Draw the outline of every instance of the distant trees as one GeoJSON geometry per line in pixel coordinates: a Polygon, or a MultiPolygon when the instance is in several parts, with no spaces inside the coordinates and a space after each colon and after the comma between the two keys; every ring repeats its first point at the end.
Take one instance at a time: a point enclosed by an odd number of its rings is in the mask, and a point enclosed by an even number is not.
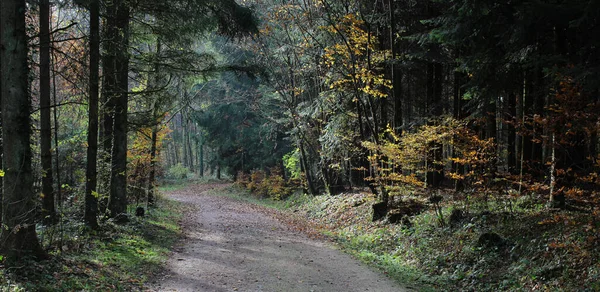
{"type": "Polygon", "coordinates": [[[257,14],[263,19],[259,38],[252,43],[257,61],[271,77],[262,80],[263,100],[279,107],[284,116],[270,119],[271,124],[281,125],[294,145],[307,190],[312,193],[335,193],[344,188],[355,186],[370,186],[383,200],[401,184],[428,195],[439,189],[453,185],[457,191],[483,188],[492,193],[504,187],[543,194],[556,206],[564,206],[566,197],[573,199],[592,198],[596,180],[589,176],[597,171],[598,147],[598,76],[597,39],[599,6],[592,1],[559,2],[545,1],[343,1],[256,1],[257,14]],[[406,155],[419,149],[420,159],[406,155]]]}
{"type": "MultiPolygon", "coordinates": [[[[162,141],[168,130],[163,126],[170,111],[176,111],[178,84],[171,80],[186,80],[218,70],[212,57],[198,52],[198,36],[216,31],[231,36],[241,36],[255,30],[254,19],[250,10],[232,1],[189,0],[173,1],[142,1],[131,7],[131,1],[53,1],[41,0],[38,7],[26,5],[24,1],[3,1],[0,6],[2,13],[1,39],[2,45],[1,70],[3,155],[2,172],[3,178],[1,254],[15,260],[27,254],[43,255],[36,233],[36,224],[43,220],[45,224],[63,220],[64,202],[69,202],[69,209],[81,207],[84,211],[84,221],[90,228],[98,228],[98,215],[106,215],[117,220],[125,219],[132,189],[142,189],[151,206],[162,141]],[[140,162],[132,154],[143,148],[150,171],[140,172],[130,162],[140,162]],[[138,135],[148,136],[148,147],[130,144],[138,135]],[[142,185],[133,180],[143,180],[142,185]],[[144,115],[147,108],[151,115],[144,115]]],[[[48,224],[39,229],[44,234],[55,227],[48,224]]],[[[188,151],[191,165],[195,158],[190,147],[188,151]]]]}

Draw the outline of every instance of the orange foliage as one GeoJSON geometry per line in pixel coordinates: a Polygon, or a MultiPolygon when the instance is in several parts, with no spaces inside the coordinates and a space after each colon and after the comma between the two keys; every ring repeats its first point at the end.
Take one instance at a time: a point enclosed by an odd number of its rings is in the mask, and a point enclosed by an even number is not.
{"type": "MultiPolygon", "coordinates": [[[[134,189],[133,193],[139,195],[145,193],[147,181],[150,173],[152,128],[148,127],[140,130],[135,134],[135,138],[132,145],[127,154],[128,160],[128,185],[134,189]]],[[[166,125],[161,127],[157,134],[156,146],[155,165],[159,165],[160,153],[163,147],[163,142],[165,138],[171,131],[166,125]]],[[[155,170],[157,175],[160,174],[160,168],[156,167],[155,170]]]]}

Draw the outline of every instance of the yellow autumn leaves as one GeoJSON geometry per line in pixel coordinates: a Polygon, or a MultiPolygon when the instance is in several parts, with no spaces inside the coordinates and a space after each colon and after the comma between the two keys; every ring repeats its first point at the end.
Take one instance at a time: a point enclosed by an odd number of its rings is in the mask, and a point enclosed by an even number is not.
{"type": "Polygon", "coordinates": [[[341,91],[351,91],[355,89],[372,97],[383,98],[387,97],[386,89],[392,89],[392,84],[391,80],[387,79],[381,70],[383,62],[389,58],[390,54],[389,50],[379,50],[377,40],[364,29],[365,25],[364,21],[360,20],[356,14],[351,14],[346,15],[336,23],[331,25],[321,27],[321,29],[333,35],[337,36],[338,42],[325,48],[323,58],[323,64],[330,72],[327,77],[327,83],[330,89],[341,91]]]}

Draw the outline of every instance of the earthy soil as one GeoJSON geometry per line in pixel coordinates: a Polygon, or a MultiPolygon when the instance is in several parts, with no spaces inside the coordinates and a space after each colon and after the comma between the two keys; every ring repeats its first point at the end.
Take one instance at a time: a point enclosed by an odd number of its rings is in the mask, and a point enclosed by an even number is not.
{"type": "Polygon", "coordinates": [[[214,192],[229,186],[226,184],[192,186],[182,190],[172,192],[168,194],[173,199],[190,204],[195,208],[184,216],[183,225],[185,238],[167,263],[167,269],[164,274],[156,277],[153,290],[158,291],[341,291],[347,292],[356,291],[408,291],[396,283],[338,250],[328,241],[311,238],[279,220],[272,210],[223,196],[215,196],[214,192]]]}

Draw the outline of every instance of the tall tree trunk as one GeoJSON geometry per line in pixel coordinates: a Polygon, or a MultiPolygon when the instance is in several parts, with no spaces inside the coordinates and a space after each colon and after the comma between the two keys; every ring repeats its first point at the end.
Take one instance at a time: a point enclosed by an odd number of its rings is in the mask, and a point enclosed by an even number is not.
{"type": "MultiPolygon", "coordinates": [[[[159,124],[159,117],[157,117],[157,104],[156,99],[155,101],[152,107],[152,131],[151,138],[150,161],[150,171],[148,179],[147,192],[147,200],[148,206],[154,206],[155,202],[154,190],[156,169],[157,139],[159,124]]],[[[160,73],[160,66],[158,61],[154,64],[154,69],[153,76],[154,74],[153,87],[158,89],[161,76],[160,73]]],[[[156,51],[157,59],[160,59],[162,48],[162,44],[160,38],[158,38],[156,46],[156,51]]],[[[161,96],[157,96],[154,98],[158,99],[161,96]]]]}
{"type": "Polygon", "coordinates": [[[402,74],[396,64],[397,52],[394,40],[396,39],[396,30],[395,9],[393,0],[387,0],[389,17],[390,22],[389,39],[389,44],[392,56],[391,73],[391,78],[393,86],[392,93],[393,100],[394,104],[393,127],[395,129],[401,129],[402,123],[402,74]]]}
{"type": "Polygon", "coordinates": [[[101,187],[102,198],[99,203],[99,209],[102,214],[106,213],[108,206],[108,196],[110,192],[110,173],[112,168],[111,161],[111,156],[113,145],[113,136],[115,105],[118,93],[116,70],[116,55],[119,50],[117,39],[118,35],[118,30],[116,24],[117,3],[110,1],[106,3],[104,16],[102,44],[103,48],[102,61],[102,93],[101,97],[103,106],[101,115],[100,132],[100,142],[102,146],[101,159],[101,171],[99,175],[99,181],[102,182],[101,187]]]}
{"type": "Polygon", "coordinates": [[[113,146],[111,158],[112,170],[111,168],[110,193],[108,207],[110,211],[110,218],[127,219],[121,215],[126,215],[127,207],[127,123],[128,89],[129,57],[128,49],[129,43],[129,6],[125,0],[114,1],[117,4],[115,28],[118,32],[116,38],[118,51],[115,60],[115,74],[117,94],[114,95],[115,101],[115,105],[113,135],[113,146]]]}
{"type": "Polygon", "coordinates": [[[187,129],[188,127],[187,134],[187,140],[185,143],[187,144],[188,154],[188,160],[189,160],[188,164],[190,171],[196,173],[194,166],[194,156],[193,154],[191,133],[193,130],[193,126],[194,125],[190,126],[190,122],[188,117],[187,124],[187,129]]]}
{"type": "Polygon", "coordinates": [[[0,25],[2,33],[0,37],[0,58],[2,77],[1,81],[2,97],[1,107],[2,122],[4,163],[3,168],[5,172],[4,179],[2,221],[3,227],[0,232],[0,251],[9,261],[16,262],[26,255],[41,257],[45,255],[39,243],[35,227],[35,202],[36,196],[33,191],[32,154],[30,144],[31,133],[30,116],[30,100],[28,94],[28,82],[29,78],[27,41],[25,15],[27,9],[25,0],[1,0],[0,5],[0,25]]]}
{"type": "Polygon", "coordinates": [[[496,117],[497,105],[496,99],[494,96],[493,100],[489,101],[486,105],[486,114],[485,112],[486,118],[486,138],[492,138],[496,140],[497,142],[497,127],[496,123],[497,123],[496,117]]]}
{"type": "Polygon", "coordinates": [[[88,135],[87,139],[88,143],[87,154],[86,177],[85,204],[84,220],[87,226],[93,229],[98,227],[97,217],[98,213],[97,184],[97,164],[98,142],[98,111],[99,89],[99,60],[100,56],[99,29],[99,0],[93,0],[90,4],[90,53],[89,110],[88,135]]]}
{"type": "Polygon", "coordinates": [[[507,146],[508,148],[507,159],[507,163],[508,169],[510,173],[516,173],[517,165],[517,156],[516,131],[517,113],[517,95],[512,91],[508,96],[508,103],[506,115],[505,120],[509,122],[506,124],[508,128],[507,146]]]}
{"type": "MultiPolygon", "coordinates": [[[[55,106],[52,111],[54,120],[54,143],[55,161],[56,185],[57,185],[56,196],[57,205],[59,210],[62,208],[63,199],[62,196],[62,189],[60,167],[60,157],[58,132],[59,130],[58,111],[58,107],[55,106]]],[[[57,92],[56,71],[52,69],[52,92],[53,104],[56,105],[58,104],[57,99],[57,92]]],[[[54,68],[56,61],[56,57],[53,52],[51,55],[51,67],[54,68]]]]}
{"type": "Polygon", "coordinates": [[[55,201],[53,186],[52,155],[51,146],[52,135],[51,128],[50,85],[50,5],[49,0],[40,0],[39,6],[40,10],[39,16],[40,26],[40,97],[40,146],[42,174],[42,217],[44,222],[48,224],[54,223],[56,218],[55,201]]]}
{"type": "MultiPolygon", "coordinates": [[[[3,153],[3,149],[2,126],[1,111],[3,98],[2,97],[3,93],[2,88],[2,82],[1,82],[3,74],[2,73],[2,59],[0,56],[0,169],[3,169],[3,159],[1,154],[3,153]]],[[[0,178],[0,226],[2,226],[2,220],[3,200],[3,180],[4,179],[0,178]]],[[[2,39],[3,33],[3,24],[0,20],[0,47],[1,49],[3,43],[1,37],[2,39]]]]}
{"type": "MultiPolygon", "coordinates": [[[[179,153],[179,149],[178,144],[180,144],[181,143],[177,143],[175,137],[173,138],[172,149],[173,149],[174,165],[181,163],[181,157],[179,153]]],[[[173,133],[175,134],[179,130],[175,121],[173,121],[174,127],[175,125],[173,133]]]]}
{"type": "MultiPolygon", "coordinates": [[[[454,119],[459,120],[463,119],[462,106],[462,96],[463,94],[461,89],[464,83],[463,72],[455,71],[453,76],[454,80],[453,91],[453,115],[454,119]]],[[[460,164],[453,161],[452,166],[456,173],[464,173],[464,166],[460,164]]],[[[455,179],[454,184],[455,191],[461,191],[464,187],[462,180],[455,179]]],[[[453,153],[454,158],[458,158],[457,153],[453,153]]],[[[457,56],[458,59],[458,53],[457,56]]]]}
{"type": "MultiPolygon", "coordinates": [[[[443,67],[441,63],[429,63],[427,67],[427,95],[428,109],[431,116],[435,118],[441,116],[443,107],[442,106],[443,71],[443,67]]],[[[431,151],[427,163],[431,168],[427,174],[427,184],[430,186],[435,188],[441,185],[444,176],[443,169],[443,165],[433,162],[442,161],[443,151],[443,146],[439,143],[431,143],[430,147],[431,151]]]]}
{"type": "Polygon", "coordinates": [[[199,153],[199,163],[200,177],[203,177],[204,175],[204,142],[203,140],[200,144],[199,153]]]}
{"type": "Polygon", "coordinates": [[[155,181],[156,157],[157,147],[157,143],[158,125],[153,125],[152,133],[151,138],[150,163],[150,170],[147,189],[148,189],[148,195],[147,200],[149,206],[154,206],[155,202],[154,189],[155,181]]]}
{"type": "Polygon", "coordinates": [[[183,162],[183,166],[189,169],[189,156],[187,144],[188,137],[189,133],[187,121],[184,112],[182,112],[181,119],[181,123],[182,135],[180,140],[180,144],[182,147],[182,152],[183,156],[182,158],[183,162]]]}
{"type": "Polygon", "coordinates": [[[317,191],[314,185],[313,177],[308,163],[307,156],[305,149],[301,140],[300,138],[298,142],[301,156],[301,170],[305,175],[306,180],[309,193],[312,195],[317,195],[317,191]]]}

